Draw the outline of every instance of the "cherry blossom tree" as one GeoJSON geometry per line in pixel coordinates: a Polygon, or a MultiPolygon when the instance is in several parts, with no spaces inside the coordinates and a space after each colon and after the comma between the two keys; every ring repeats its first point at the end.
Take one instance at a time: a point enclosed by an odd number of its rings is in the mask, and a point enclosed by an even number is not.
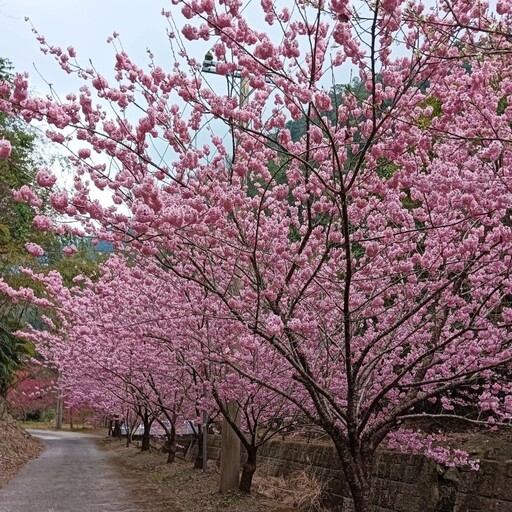
{"type": "Polygon", "coordinates": [[[150,428],[155,421],[170,427],[165,429],[170,449],[168,462],[172,462],[175,451],[176,421],[184,414],[185,390],[191,384],[173,359],[173,353],[164,345],[155,342],[145,334],[144,325],[149,322],[157,321],[158,310],[152,307],[150,286],[144,288],[137,278],[129,279],[131,270],[124,266],[122,258],[113,257],[101,270],[101,275],[96,283],[80,275],[76,280],[79,285],[68,289],[59,274],[51,272],[50,276],[30,274],[37,280],[46,284],[48,295],[53,301],[53,314],[57,317],[55,322],[46,317],[46,329],[32,328],[20,335],[33,342],[49,364],[58,369],[61,387],[68,400],[75,405],[98,407],[101,402],[104,413],[117,416],[135,428],[135,421],[126,421],[132,410],[143,424],[142,450],[149,450],[150,428]]]}
{"type": "MultiPolygon", "coordinates": [[[[237,325],[213,315],[205,315],[198,310],[199,297],[192,301],[193,291],[203,294],[200,288],[188,286],[186,292],[180,288],[175,276],[156,265],[146,267],[128,266],[125,258],[114,256],[100,268],[101,274],[96,282],[81,277],[76,280],[81,285],[67,289],[57,274],[33,276],[45,283],[55,302],[54,312],[60,320],[54,324],[49,322],[47,330],[31,329],[22,335],[37,346],[46,357],[46,361],[58,369],[62,388],[73,404],[91,406],[96,403],[98,395],[110,395],[137,413],[144,425],[143,449],[149,447],[150,424],[158,421],[165,430],[169,451],[168,462],[173,462],[176,445],[176,426],[178,419],[197,419],[199,441],[203,436],[202,410],[214,417],[218,408],[232,426],[247,452],[240,482],[240,489],[249,493],[256,466],[258,448],[296,423],[297,408],[282,396],[292,377],[281,372],[279,357],[263,353],[264,345],[255,353],[252,332],[236,330],[237,325]],[[261,380],[276,380],[276,374],[281,373],[280,393],[245,377],[232,369],[232,360],[248,369],[261,380]],[[226,339],[250,348],[228,356],[224,353],[226,339]],[[180,309],[180,313],[169,317],[170,305],[180,309]],[[227,404],[232,400],[237,407],[231,411],[227,404]],[[84,391],[88,396],[84,405],[84,391]]],[[[118,411],[109,403],[107,412],[118,411]]]]}
{"type": "MultiPolygon", "coordinates": [[[[205,300],[205,296],[192,298],[190,286],[185,298],[181,298],[182,308],[187,302],[190,308],[178,325],[164,324],[158,331],[150,328],[148,335],[164,342],[180,355],[181,362],[204,387],[204,402],[209,404],[205,410],[218,409],[238,438],[246,452],[246,457],[242,470],[239,487],[242,492],[250,492],[253,476],[256,470],[258,449],[270,440],[296,426],[298,409],[288,398],[293,382],[290,372],[283,371],[280,359],[268,347],[254,342],[254,334],[244,326],[225,319],[220,312],[215,313],[196,307],[205,300]],[[260,382],[272,382],[274,387],[280,387],[277,391],[260,382]],[[206,397],[212,397],[214,405],[210,404],[206,397]]],[[[167,280],[161,272],[156,282],[162,283],[167,280]]]]}
{"type": "Polygon", "coordinates": [[[24,421],[30,419],[42,419],[46,411],[53,410],[56,401],[55,384],[55,375],[41,364],[32,364],[26,368],[17,372],[15,381],[7,393],[7,401],[9,402],[13,416],[24,421]]]}
{"type": "MultiPolygon", "coordinates": [[[[177,63],[168,71],[151,61],[146,72],[120,50],[116,52],[115,77],[110,81],[93,69],[79,67],[74,49],[53,48],[39,35],[43,50],[53,55],[67,73],[76,73],[90,84],[61,102],[28,96],[28,80],[22,75],[3,87],[1,108],[30,120],[46,120],[49,138],[70,148],[76,172],[74,193],[52,192],[52,204],[62,214],[82,217],[88,229],[121,246],[130,243],[144,269],[152,259],[183,284],[181,290],[198,287],[204,293],[194,306],[235,333],[245,333],[240,340],[224,339],[223,363],[253,383],[283,396],[328,433],[335,445],[357,512],[372,511],[371,486],[375,450],[388,438],[392,444],[420,450],[446,464],[469,462],[424,442],[407,424],[430,414],[490,426],[510,421],[512,409],[509,369],[512,352],[510,334],[511,312],[511,108],[507,100],[512,89],[511,33],[512,3],[500,0],[492,13],[486,3],[444,0],[431,9],[417,1],[342,2],[295,2],[288,7],[262,0],[258,17],[269,31],[255,30],[240,1],[174,0],[173,12],[163,11],[170,23],[169,36],[177,63]],[[206,79],[191,52],[196,40],[210,41],[212,52],[206,68],[242,82],[240,97],[223,94],[206,79]],[[266,358],[279,360],[280,375],[263,380],[243,356],[261,349],[266,358]],[[358,76],[367,94],[357,96],[350,86],[330,95],[331,86],[358,76]],[[89,195],[92,188],[111,191],[113,205],[106,207],[89,195]],[[294,140],[286,126],[288,120],[301,120],[305,132],[294,140]],[[457,414],[467,402],[481,411],[476,417],[457,414]],[[218,134],[221,125],[230,129],[233,145],[218,134]],[[179,31],[176,6],[188,21],[179,31]],[[289,376],[289,385],[281,386],[281,375],[289,376]]],[[[39,183],[55,187],[55,177],[45,169],[39,183]]]]}

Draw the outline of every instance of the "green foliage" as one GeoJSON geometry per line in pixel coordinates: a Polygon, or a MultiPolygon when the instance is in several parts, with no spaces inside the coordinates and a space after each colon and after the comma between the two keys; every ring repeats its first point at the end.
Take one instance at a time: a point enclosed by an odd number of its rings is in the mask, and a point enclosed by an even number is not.
{"type": "MultiPolygon", "coordinates": [[[[15,267],[30,263],[32,259],[25,250],[24,245],[29,240],[45,246],[54,236],[37,232],[32,225],[34,214],[33,209],[27,204],[15,201],[12,195],[12,191],[25,185],[34,186],[37,166],[34,156],[36,137],[19,119],[8,117],[4,114],[0,116],[0,136],[10,141],[12,148],[11,156],[7,159],[0,159],[0,276],[7,280],[15,267]]],[[[0,59],[0,77],[9,79],[10,65],[4,60],[0,59]]],[[[39,190],[41,197],[45,200],[45,191],[39,190]]]]}
{"type": "MultiPolygon", "coordinates": [[[[57,270],[61,273],[66,284],[71,285],[74,277],[79,274],[93,275],[102,258],[93,249],[88,241],[72,239],[68,236],[58,236],[53,233],[41,233],[32,226],[36,213],[30,205],[15,200],[11,192],[26,185],[34,190],[42,200],[42,204],[37,213],[51,215],[48,205],[48,191],[36,185],[36,174],[39,167],[48,162],[41,162],[37,155],[37,146],[39,142],[33,132],[19,119],[0,114],[0,137],[10,141],[12,149],[9,159],[0,159],[0,278],[15,288],[30,286],[38,296],[44,293],[41,285],[30,280],[24,273],[20,272],[20,267],[28,267],[38,272],[57,270]],[[25,246],[28,241],[38,243],[45,251],[45,257],[35,258],[27,253],[25,246]],[[64,255],[63,248],[73,242],[78,248],[78,252],[69,257],[64,255]]],[[[40,313],[33,307],[13,303],[6,295],[0,294],[0,396],[5,396],[7,390],[13,381],[14,374],[35,354],[31,345],[16,338],[12,333],[21,328],[27,323],[42,327],[39,317],[40,313]]],[[[11,80],[11,67],[8,61],[0,58],[0,80],[11,80]]]]}
{"type": "Polygon", "coordinates": [[[506,95],[502,96],[504,97],[501,97],[498,103],[497,108],[497,113],[498,115],[502,115],[504,114],[506,109],[508,106],[508,99],[506,95]]]}
{"type": "MultiPolygon", "coordinates": [[[[339,104],[342,98],[342,94],[346,92],[352,95],[356,98],[357,103],[360,104],[367,100],[370,96],[370,92],[365,86],[363,82],[358,78],[354,78],[349,84],[341,85],[335,85],[333,91],[336,97],[338,98],[337,103],[339,104]]],[[[377,82],[382,82],[381,76],[377,76],[377,82]]]]}
{"type": "MultiPolygon", "coordinates": [[[[78,239],[74,238],[66,241],[65,245],[70,245],[72,242],[77,248],[77,252],[70,256],[61,257],[51,265],[52,269],[57,270],[61,275],[66,286],[75,286],[73,279],[78,275],[85,275],[93,278],[97,271],[100,264],[108,258],[108,254],[97,250],[92,245],[90,239],[78,239]]],[[[60,249],[58,254],[62,255],[62,250],[60,249]]]]}
{"type": "Polygon", "coordinates": [[[305,134],[306,130],[306,117],[304,116],[294,121],[288,121],[285,126],[290,132],[291,137],[293,141],[297,141],[305,134]]]}
{"type": "Polygon", "coordinates": [[[429,116],[425,115],[420,116],[418,120],[419,126],[426,129],[431,125],[433,119],[442,115],[442,100],[434,96],[430,96],[424,100],[420,105],[423,108],[432,107],[432,112],[429,116]]]}
{"type": "Polygon", "coordinates": [[[47,409],[49,410],[45,410],[43,414],[42,421],[46,422],[47,423],[53,422],[53,421],[55,418],[55,411],[52,409],[47,409]]]}
{"type": "Polygon", "coordinates": [[[377,174],[380,178],[387,179],[391,178],[395,172],[399,169],[399,166],[385,158],[379,158],[377,164],[377,168],[376,170],[377,174]]]}
{"type": "Polygon", "coordinates": [[[5,397],[8,389],[10,385],[14,380],[15,373],[21,368],[25,361],[29,359],[35,355],[33,347],[25,342],[21,341],[12,334],[19,328],[24,319],[25,309],[18,305],[10,304],[6,308],[4,304],[0,309],[2,316],[0,326],[0,396],[5,397]]]}
{"type": "MultiPolygon", "coordinates": [[[[12,196],[12,190],[33,182],[35,178],[31,157],[34,145],[34,136],[22,127],[21,123],[3,114],[0,118],[0,135],[11,142],[12,150],[10,158],[0,160],[0,277],[8,282],[22,281],[18,268],[30,261],[23,246],[32,228],[33,213],[28,205],[16,202],[12,196]]],[[[0,396],[5,396],[8,388],[12,382],[16,371],[21,367],[24,361],[33,355],[33,350],[28,344],[20,341],[13,334],[25,320],[26,309],[18,304],[14,304],[7,297],[0,294],[0,396]]],[[[10,78],[10,64],[6,61],[0,58],[0,79],[5,80],[10,78]]]]}

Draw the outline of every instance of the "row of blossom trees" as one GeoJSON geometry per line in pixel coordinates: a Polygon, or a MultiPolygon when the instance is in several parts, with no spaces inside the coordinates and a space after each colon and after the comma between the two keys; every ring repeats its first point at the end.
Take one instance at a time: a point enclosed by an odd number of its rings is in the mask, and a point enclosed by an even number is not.
{"type": "Polygon", "coordinates": [[[204,427],[202,411],[206,411],[210,417],[215,417],[218,411],[227,418],[246,450],[247,456],[239,487],[249,493],[256,465],[257,451],[261,445],[291,427],[295,421],[298,408],[282,394],[290,392],[291,377],[283,374],[278,360],[253,343],[251,333],[233,329],[230,321],[197,309],[199,298],[191,300],[194,293],[203,293],[196,285],[187,285],[186,290],[180,289],[175,277],[154,263],[143,270],[119,256],[113,256],[101,269],[102,273],[97,282],[81,277],[76,279],[76,286],[68,288],[58,273],[32,275],[35,280],[44,283],[53,303],[54,320],[46,318],[48,330],[32,328],[19,335],[35,344],[43,356],[59,369],[61,387],[70,406],[94,408],[105,413],[115,414],[132,428],[142,421],[144,429],[142,450],[149,450],[149,436],[152,423],[158,421],[165,430],[169,452],[168,463],[174,459],[178,426],[185,421],[192,421],[202,434],[204,427]],[[246,344],[249,350],[226,351],[226,343],[233,345],[246,344]],[[250,372],[257,380],[230,369],[233,363],[250,372]],[[233,399],[238,404],[232,413],[227,405],[233,399]],[[280,389],[275,390],[261,382],[271,382],[280,389]]]}
{"type": "MultiPolygon", "coordinates": [[[[322,428],[334,442],[357,512],[372,511],[372,468],[376,449],[386,440],[413,450],[422,449],[442,463],[468,462],[462,454],[433,446],[407,425],[419,418],[448,415],[472,424],[496,425],[511,422],[510,380],[512,297],[511,168],[512,114],[511,1],[499,1],[493,13],[484,2],[442,0],[431,9],[414,0],[292,2],[288,5],[265,1],[248,7],[238,0],[174,0],[172,10],[163,12],[170,22],[169,37],[177,63],[168,71],[151,61],[146,71],[118,50],[113,80],[79,65],[73,47],[63,51],[39,38],[43,51],[53,54],[65,72],[78,74],[87,84],[64,101],[30,96],[25,75],[2,85],[1,109],[28,120],[45,120],[49,138],[70,148],[75,174],[74,191],[63,191],[49,169],[40,171],[39,184],[50,187],[53,207],[62,215],[81,219],[88,230],[130,252],[129,259],[112,258],[95,284],[86,280],[68,293],[52,275],[47,289],[64,313],[49,331],[30,333],[47,357],[61,367],[64,388],[78,388],[98,402],[112,383],[137,387],[146,404],[165,399],[165,411],[200,409],[213,400],[229,418],[226,401],[238,400],[246,421],[240,429],[252,433],[266,414],[292,418],[297,412],[322,428]],[[196,40],[211,41],[215,71],[230,78],[241,77],[244,93],[239,98],[219,93],[201,74],[201,64],[190,54],[196,40]],[[365,95],[349,87],[328,91],[351,73],[359,76],[365,95]],[[106,206],[90,195],[95,188],[110,192],[112,203],[106,206]],[[292,138],[288,120],[300,120],[305,130],[292,138]],[[232,141],[221,138],[218,127],[229,127],[232,141]],[[181,30],[175,29],[181,16],[187,19],[181,30]],[[103,375],[100,390],[93,382],[103,375]]],[[[244,433],[249,456],[257,443],[244,433]]]]}

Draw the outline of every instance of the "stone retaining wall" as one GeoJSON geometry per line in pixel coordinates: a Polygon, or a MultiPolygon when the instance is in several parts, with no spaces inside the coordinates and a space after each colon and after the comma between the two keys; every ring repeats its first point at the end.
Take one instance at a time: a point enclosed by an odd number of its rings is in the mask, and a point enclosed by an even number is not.
{"type": "MultiPolygon", "coordinates": [[[[382,451],[378,454],[375,466],[375,502],[378,512],[512,512],[512,460],[498,462],[485,460],[481,462],[481,468],[478,472],[454,469],[444,470],[432,461],[419,456],[386,451],[382,451]]],[[[347,485],[344,479],[334,447],[328,444],[310,444],[294,441],[271,441],[259,449],[258,466],[264,465],[271,474],[285,476],[306,467],[316,475],[326,482],[326,492],[325,503],[332,512],[349,512],[353,510],[347,485]]],[[[220,438],[216,436],[209,436],[209,459],[218,460],[220,456],[220,438]]],[[[198,449],[193,448],[189,456],[198,449]]]]}

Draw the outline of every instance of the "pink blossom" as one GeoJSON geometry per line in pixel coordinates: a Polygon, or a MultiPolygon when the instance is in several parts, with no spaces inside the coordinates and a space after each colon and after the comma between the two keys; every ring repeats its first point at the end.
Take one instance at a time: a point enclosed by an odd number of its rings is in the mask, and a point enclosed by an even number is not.
{"type": "Polygon", "coordinates": [[[32,206],[38,207],[42,205],[42,201],[32,189],[26,185],[24,185],[18,190],[14,190],[12,193],[14,198],[18,201],[26,201],[32,206]]]}
{"type": "MultiPolygon", "coordinates": [[[[70,159],[76,193],[72,199],[60,192],[49,196],[53,207],[76,226],[129,252],[129,263],[116,255],[101,266],[94,282],[85,278],[70,290],[58,276],[38,276],[56,305],[56,329],[26,334],[59,369],[63,384],[75,402],[90,400],[97,409],[125,411],[134,400],[127,393],[126,378],[135,378],[140,391],[147,385],[145,372],[152,370],[171,406],[197,391],[215,390],[224,401],[240,398],[240,403],[274,405],[282,397],[288,411],[295,407],[330,434],[344,465],[366,474],[377,444],[387,437],[394,448],[426,454],[444,465],[473,464],[464,453],[440,444],[441,436],[407,432],[402,426],[436,410],[436,416],[452,416],[469,409],[485,429],[510,420],[512,387],[503,376],[510,363],[512,229],[510,224],[512,137],[512,45],[502,32],[510,24],[511,0],[499,0],[496,9],[464,0],[424,15],[422,4],[392,0],[364,4],[376,23],[373,32],[357,28],[355,7],[346,0],[306,3],[298,1],[280,13],[272,0],[258,1],[258,21],[235,0],[172,1],[188,20],[181,33],[190,39],[214,37],[215,70],[230,78],[247,77],[250,94],[248,99],[201,76],[201,58],[176,47],[175,64],[165,71],[138,65],[122,50],[117,54],[111,83],[92,68],[77,71],[89,84],[62,103],[49,98],[29,98],[26,77],[0,89],[0,111],[19,112],[26,121],[47,121],[51,140],[82,148],[70,159]],[[198,131],[214,118],[216,126],[207,147],[198,144],[198,131]],[[114,205],[98,202],[96,190],[110,191],[114,205]],[[484,41],[474,53],[455,41],[484,41]],[[325,90],[328,76],[342,77],[338,88],[325,90]],[[198,375],[202,382],[192,383],[179,359],[198,375]],[[358,85],[343,77],[346,66],[353,68],[358,85]],[[88,165],[85,160],[94,152],[104,164],[88,165]],[[169,150],[154,146],[160,136],[169,150]],[[304,16],[304,8],[318,16],[304,16]]],[[[193,396],[187,412],[216,407],[209,397],[193,396]]],[[[58,47],[45,48],[67,72],[69,64],[58,47]]],[[[56,184],[52,174],[37,177],[43,187],[56,184]]],[[[147,403],[155,403],[154,388],[147,387],[147,403]]]]}
{"type": "Polygon", "coordinates": [[[47,169],[43,169],[38,172],[36,176],[36,180],[39,185],[43,187],[51,187],[56,183],[57,179],[58,178],[47,169]]]}
{"type": "Polygon", "coordinates": [[[63,248],[63,252],[67,255],[65,256],[70,256],[76,253],[78,249],[77,248],[74,244],[72,244],[63,248]]]}
{"type": "Polygon", "coordinates": [[[52,219],[47,216],[43,215],[36,215],[33,220],[33,226],[38,230],[44,232],[50,231],[53,227],[53,223],[52,219]]]}
{"type": "Polygon", "coordinates": [[[67,208],[68,204],[68,194],[65,192],[55,192],[50,196],[50,200],[52,205],[57,211],[62,212],[67,208]]]}
{"type": "Polygon", "coordinates": [[[98,90],[102,90],[108,87],[108,83],[106,79],[105,78],[101,76],[96,76],[92,81],[92,85],[98,90]]]}
{"type": "Polygon", "coordinates": [[[11,144],[8,140],[4,139],[0,139],[0,158],[8,158],[11,154],[12,148],[11,144]]]}
{"type": "Polygon", "coordinates": [[[496,10],[499,15],[501,15],[508,14],[512,12],[512,3],[508,0],[499,0],[496,4],[496,10]]]}
{"type": "Polygon", "coordinates": [[[44,255],[44,250],[38,244],[30,242],[25,243],[25,248],[32,256],[39,257],[40,257],[44,255]]]}

